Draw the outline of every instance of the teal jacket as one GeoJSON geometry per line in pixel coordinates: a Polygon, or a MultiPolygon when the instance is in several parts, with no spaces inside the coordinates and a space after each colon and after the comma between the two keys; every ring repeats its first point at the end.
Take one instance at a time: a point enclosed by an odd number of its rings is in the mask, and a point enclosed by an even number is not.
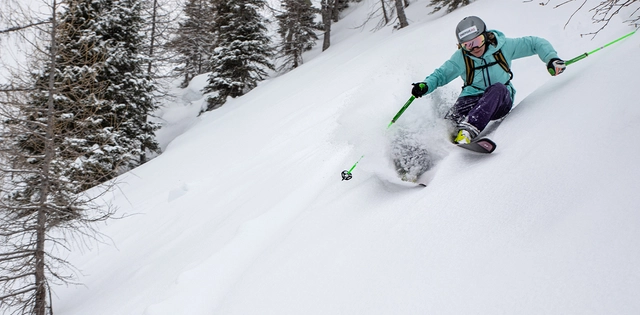
{"type": "MultiPolygon", "coordinates": [[[[482,57],[480,58],[467,54],[474,62],[474,66],[477,67],[495,62],[494,53],[501,49],[504,56],[511,69],[511,60],[531,56],[537,54],[542,61],[546,64],[553,58],[558,58],[557,53],[549,42],[543,38],[531,36],[516,38],[507,38],[501,31],[491,30],[494,34],[497,41],[496,45],[487,43],[487,49],[482,57]]],[[[451,57],[451,58],[431,74],[427,76],[424,82],[427,83],[429,93],[459,77],[466,81],[466,69],[463,54],[467,52],[462,49],[458,49],[451,57]]],[[[495,83],[507,83],[510,79],[510,74],[503,69],[498,63],[483,69],[476,69],[472,85],[463,87],[460,97],[466,96],[482,94],[486,88],[495,83]]],[[[509,81],[508,88],[511,94],[511,99],[514,100],[515,92],[513,85],[509,81]]]]}

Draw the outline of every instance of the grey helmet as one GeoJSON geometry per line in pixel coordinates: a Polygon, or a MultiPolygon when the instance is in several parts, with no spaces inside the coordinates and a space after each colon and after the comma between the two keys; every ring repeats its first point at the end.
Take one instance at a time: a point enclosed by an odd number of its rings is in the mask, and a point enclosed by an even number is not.
{"type": "Polygon", "coordinates": [[[478,36],[482,34],[486,31],[486,26],[484,22],[478,17],[474,16],[465,17],[465,18],[459,22],[456,28],[456,36],[460,44],[467,41],[471,40],[478,36]]]}

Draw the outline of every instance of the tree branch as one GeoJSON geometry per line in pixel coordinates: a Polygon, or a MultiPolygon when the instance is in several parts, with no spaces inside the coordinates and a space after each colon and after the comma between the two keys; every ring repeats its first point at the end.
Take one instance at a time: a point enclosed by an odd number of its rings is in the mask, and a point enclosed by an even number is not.
{"type": "Polygon", "coordinates": [[[17,26],[2,30],[0,30],[0,34],[13,32],[32,27],[44,24],[51,23],[50,21],[41,21],[33,23],[32,23],[25,25],[17,26]]]}

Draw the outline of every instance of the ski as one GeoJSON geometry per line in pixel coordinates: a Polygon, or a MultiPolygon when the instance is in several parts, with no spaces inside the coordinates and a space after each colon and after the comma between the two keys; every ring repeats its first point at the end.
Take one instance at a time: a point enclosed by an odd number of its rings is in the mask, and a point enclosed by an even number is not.
{"type": "Polygon", "coordinates": [[[412,181],[407,181],[403,180],[399,177],[389,177],[381,173],[374,174],[374,176],[378,178],[381,182],[387,186],[392,185],[397,187],[414,188],[420,188],[427,187],[427,184],[419,181],[414,182],[412,181]]]}
{"type": "Polygon", "coordinates": [[[490,154],[490,153],[494,152],[497,146],[491,139],[487,138],[481,138],[479,139],[467,144],[458,144],[456,145],[460,147],[474,152],[486,154],[490,154]]]}
{"type": "Polygon", "coordinates": [[[386,183],[389,184],[396,186],[410,188],[422,188],[427,187],[426,183],[417,182],[405,181],[399,178],[397,179],[399,180],[385,180],[386,183]]]}

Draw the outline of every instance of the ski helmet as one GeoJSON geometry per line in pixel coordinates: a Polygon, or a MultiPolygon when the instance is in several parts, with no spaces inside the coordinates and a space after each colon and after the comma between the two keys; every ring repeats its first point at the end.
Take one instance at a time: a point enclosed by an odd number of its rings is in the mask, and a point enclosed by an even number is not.
{"type": "Polygon", "coordinates": [[[484,33],[486,29],[486,24],[478,17],[474,16],[465,17],[461,22],[459,22],[456,28],[456,37],[460,44],[467,41],[471,40],[480,35],[484,33]]]}

